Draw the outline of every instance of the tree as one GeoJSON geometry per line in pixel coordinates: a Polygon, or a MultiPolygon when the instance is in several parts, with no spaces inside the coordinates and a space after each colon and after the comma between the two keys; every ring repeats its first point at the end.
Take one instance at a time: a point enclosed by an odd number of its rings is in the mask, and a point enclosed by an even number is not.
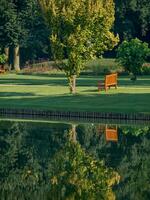
{"type": "Polygon", "coordinates": [[[69,126],[70,125],[58,124],[54,123],[52,124],[48,124],[38,123],[35,127],[34,123],[22,122],[4,121],[0,121],[0,147],[1,145],[0,155],[1,159],[0,160],[0,193],[1,199],[34,199],[35,195],[37,200],[43,199],[47,199],[47,197],[50,193],[50,179],[49,174],[47,170],[51,157],[63,147],[66,142],[66,137],[64,133],[69,126]],[[46,134],[40,134],[44,132],[46,134]]]}
{"type": "Polygon", "coordinates": [[[14,57],[13,60],[13,64],[16,71],[19,71],[20,69],[19,56],[19,47],[21,39],[23,39],[25,31],[23,27],[23,21],[21,18],[20,13],[17,9],[16,3],[17,1],[14,2],[10,0],[5,1],[3,0],[0,3],[0,10],[1,14],[0,19],[1,22],[0,27],[1,31],[0,38],[0,42],[3,47],[4,47],[7,58],[8,58],[9,54],[10,46],[11,46],[14,52],[12,53],[14,57]]]}
{"type": "Polygon", "coordinates": [[[40,7],[37,1],[38,0],[22,0],[24,1],[20,1],[19,7],[21,18],[23,18],[24,29],[26,30],[26,34],[24,36],[23,40],[21,40],[21,48],[20,52],[21,58],[21,64],[24,64],[26,61],[33,60],[40,58],[47,58],[49,53],[49,30],[47,27],[43,18],[43,16],[40,11],[40,7]]]}
{"type": "Polygon", "coordinates": [[[16,19],[16,15],[14,6],[11,1],[7,0],[8,1],[2,0],[0,2],[0,44],[2,48],[3,48],[7,58],[8,60],[10,50],[10,46],[12,45],[15,40],[16,42],[16,37],[18,34],[18,30],[16,19]]]}
{"type": "Polygon", "coordinates": [[[120,178],[117,172],[112,169],[105,166],[103,161],[96,159],[83,149],[74,136],[76,136],[75,125],[61,124],[51,123],[51,124],[20,122],[0,121],[0,143],[1,149],[0,154],[1,158],[0,163],[0,193],[1,199],[34,199],[35,195],[37,199],[49,199],[52,195],[52,199],[66,199],[70,200],[77,199],[96,199],[103,197],[102,199],[115,199],[112,187],[120,178]]]}
{"type": "Polygon", "coordinates": [[[39,0],[43,14],[51,32],[50,35],[50,39],[52,50],[53,57],[55,61],[61,63],[62,67],[65,72],[69,82],[70,93],[76,93],[76,78],[80,73],[84,66],[85,61],[95,57],[96,53],[101,54],[105,51],[112,48],[116,45],[118,41],[118,37],[115,37],[111,30],[114,20],[114,5],[113,0],[75,0],[68,0],[70,1],[62,0],[61,1],[55,0],[39,0]],[[66,57],[67,61],[63,62],[66,57]]]}
{"type": "Polygon", "coordinates": [[[118,47],[117,54],[117,59],[120,64],[122,64],[127,72],[132,73],[133,77],[133,80],[136,80],[136,76],[141,72],[142,65],[144,64],[145,60],[150,54],[150,50],[147,43],[143,43],[143,42],[136,38],[137,39],[133,39],[130,41],[125,41],[118,47]]]}
{"type": "Polygon", "coordinates": [[[3,48],[7,58],[8,58],[10,64],[14,67],[16,71],[20,71],[20,64],[24,64],[26,60],[35,59],[37,55],[40,57],[46,55],[48,50],[48,30],[45,24],[43,17],[39,11],[40,9],[37,0],[15,0],[17,1],[9,0],[1,0],[0,3],[0,46],[3,48]]]}
{"type": "Polygon", "coordinates": [[[149,41],[148,36],[150,32],[150,1],[148,0],[115,0],[115,5],[116,3],[115,10],[115,19],[116,17],[115,24],[115,32],[119,33],[119,34],[121,41],[127,39],[129,39],[137,37],[143,40],[148,42],[149,41]]]}

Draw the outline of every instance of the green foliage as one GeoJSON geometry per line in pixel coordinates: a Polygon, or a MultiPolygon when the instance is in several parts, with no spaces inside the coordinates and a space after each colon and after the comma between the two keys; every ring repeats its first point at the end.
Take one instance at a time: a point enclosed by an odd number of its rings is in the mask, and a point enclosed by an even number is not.
{"type": "Polygon", "coordinates": [[[1,11],[0,20],[0,28],[1,32],[0,37],[0,43],[4,45],[2,46],[8,46],[12,45],[16,46],[20,41],[24,34],[24,30],[22,24],[23,23],[21,17],[20,12],[18,13],[15,5],[12,1],[8,0],[3,0],[1,1],[0,2],[0,13],[1,11]]]}
{"type": "MultiPolygon", "coordinates": [[[[37,124],[24,122],[18,122],[0,121],[0,147],[1,145],[0,155],[1,159],[0,160],[0,193],[1,199],[11,200],[10,199],[16,200],[19,199],[23,200],[26,199],[34,199],[36,192],[40,195],[45,197],[50,190],[49,181],[49,175],[47,172],[47,166],[51,156],[57,151],[58,151],[61,145],[62,147],[65,140],[63,135],[64,131],[69,126],[62,124],[53,124],[52,126],[48,124],[43,124],[39,123],[37,124]],[[44,131],[45,134],[40,134],[44,131]]],[[[36,198],[37,199],[41,199],[43,198],[36,198]]]]}
{"type": "Polygon", "coordinates": [[[123,65],[126,71],[133,74],[135,77],[136,79],[136,75],[141,73],[141,69],[146,59],[150,54],[150,50],[147,43],[143,43],[143,42],[136,38],[137,39],[133,39],[130,41],[124,41],[119,47],[117,51],[117,59],[119,63],[123,65]]]}
{"type": "Polygon", "coordinates": [[[145,63],[142,67],[142,74],[145,75],[150,75],[150,63],[145,63]]]}
{"type": "MultiPolygon", "coordinates": [[[[120,187],[117,187],[116,190],[117,199],[127,199],[127,197],[132,200],[136,199],[145,200],[149,200],[150,182],[149,176],[150,172],[149,164],[150,165],[149,155],[150,149],[150,128],[148,127],[121,127],[120,130],[120,135],[124,135],[125,133],[125,137],[122,137],[122,141],[120,143],[120,147],[117,152],[120,152],[120,160],[119,164],[117,168],[119,173],[121,176],[120,187]]],[[[118,155],[114,155],[117,157],[118,159],[118,155]]]]}
{"type": "Polygon", "coordinates": [[[40,11],[41,11],[39,6],[37,0],[27,0],[24,3],[23,7],[22,5],[22,16],[24,20],[24,28],[25,28],[27,33],[25,36],[23,41],[22,42],[21,56],[21,60],[23,64],[27,61],[32,60],[36,60],[39,58],[41,58],[48,57],[49,49],[49,38],[48,40],[49,35],[49,31],[46,25],[42,15],[40,11]]]}
{"type": "Polygon", "coordinates": [[[115,28],[115,32],[119,33],[121,40],[134,38],[135,37],[142,38],[143,40],[148,42],[149,40],[150,28],[149,30],[150,22],[150,1],[148,0],[115,0],[115,5],[116,3],[115,9],[116,13],[115,11],[116,16],[115,25],[114,30],[115,28]]]}
{"type": "Polygon", "coordinates": [[[5,63],[7,59],[5,54],[0,54],[0,64],[5,64],[5,63]]]}
{"type": "Polygon", "coordinates": [[[86,64],[86,68],[85,72],[82,73],[90,74],[91,73],[95,75],[100,75],[105,74],[116,73],[114,72],[120,73],[124,71],[122,66],[118,63],[114,60],[116,59],[110,59],[100,58],[102,59],[97,59],[89,61],[86,64]]]}
{"type": "Polygon", "coordinates": [[[70,1],[62,0],[63,1],[51,0],[48,1],[44,0],[39,0],[42,10],[48,25],[51,30],[50,38],[52,50],[52,52],[54,59],[62,62],[64,58],[68,58],[67,63],[63,63],[63,68],[68,78],[71,82],[74,75],[79,75],[84,66],[85,61],[94,58],[97,53],[100,55],[105,51],[112,48],[116,45],[118,41],[118,37],[115,37],[111,30],[114,20],[114,4],[112,0],[109,0],[105,2],[98,0],[95,1],[91,0],[68,0],[70,1]]]}
{"type": "Polygon", "coordinates": [[[128,135],[126,134],[131,135],[138,137],[140,135],[147,135],[145,134],[149,133],[149,127],[147,126],[141,128],[137,127],[132,127],[132,128],[127,126],[125,127],[123,127],[122,130],[123,134],[128,135]]]}
{"type": "Polygon", "coordinates": [[[76,141],[72,141],[73,131],[67,121],[66,124],[53,122],[39,122],[16,121],[5,121],[4,119],[0,121],[0,172],[0,193],[1,199],[10,200],[16,200],[35,199],[39,200],[43,199],[64,200],[87,200],[85,199],[96,200],[102,199],[109,200],[121,199],[142,200],[149,200],[150,182],[149,176],[150,172],[149,162],[150,140],[150,128],[147,126],[141,126],[137,125],[131,126],[119,125],[118,132],[119,139],[117,143],[106,141],[105,134],[105,124],[91,123],[76,124],[76,141]],[[113,183],[120,181],[118,185],[113,183]],[[68,130],[70,134],[68,136],[68,130]]]}
{"type": "Polygon", "coordinates": [[[21,49],[20,50],[20,57],[21,65],[22,65],[28,60],[33,60],[39,58],[44,57],[49,54],[48,53],[49,50],[48,47],[49,42],[48,37],[49,33],[48,29],[45,24],[44,20],[41,14],[40,13],[40,9],[37,0],[19,0],[15,1],[9,0],[1,0],[0,3],[0,46],[5,47],[10,47],[10,57],[9,62],[13,64],[13,49],[14,47],[19,45],[21,49]]]}

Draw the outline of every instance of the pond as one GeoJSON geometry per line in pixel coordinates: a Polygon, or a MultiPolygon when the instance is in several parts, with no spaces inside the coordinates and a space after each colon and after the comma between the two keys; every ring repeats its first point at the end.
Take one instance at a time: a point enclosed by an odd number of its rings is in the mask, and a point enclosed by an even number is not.
{"type": "Polygon", "coordinates": [[[102,199],[107,200],[150,200],[150,125],[128,125],[96,123],[58,122],[44,122],[36,121],[6,120],[2,119],[0,123],[0,194],[1,200],[61,200],[97,200],[102,199]]]}

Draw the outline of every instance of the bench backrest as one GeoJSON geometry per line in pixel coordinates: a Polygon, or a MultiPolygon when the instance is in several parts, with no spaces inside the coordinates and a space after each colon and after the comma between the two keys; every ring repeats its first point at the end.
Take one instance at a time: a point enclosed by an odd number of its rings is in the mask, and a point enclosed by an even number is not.
{"type": "Polygon", "coordinates": [[[106,135],[106,141],[118,141],[118,134],[117,129],[107,128],[106,129],[105,133],[106,135]]]}
{"type": "Polygon", "coordinates": [[[117,83],[117,73],[113,74],[107,75],[105,77],[105,86],[110,86],[108,85],[112,86],[110,85],[116,85],[117,83]]]}

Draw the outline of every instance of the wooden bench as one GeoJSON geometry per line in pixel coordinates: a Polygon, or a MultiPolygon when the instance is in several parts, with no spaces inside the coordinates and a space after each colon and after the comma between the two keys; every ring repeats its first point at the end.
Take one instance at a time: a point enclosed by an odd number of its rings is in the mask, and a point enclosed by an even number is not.
{"type": "Polygon", "coordinates": [[[117,142],[118,140],[118,133],[117,126],[113,127],[109,127],[106,125],[105,131],[106,141],[110,141],[117,142]]]}
{"type": "Polygon", "coordinates": [[[5,70],[3,66],[1,64],[0,67],[0,74],[6,73],[5,72],[5,70]]]}
{"type": "Polygon", "coordinates": [[[98,81],[98,91],[102,90],[104,88],[106,92],[109,87],[109,90],[111,86],[115,86],[113,87],[117,88],[117,75],[118,77],[117,73],[113,73],[115,74],[106,75],[105,78],[105,80],[103,84],[101,81],[98,81]]]}

